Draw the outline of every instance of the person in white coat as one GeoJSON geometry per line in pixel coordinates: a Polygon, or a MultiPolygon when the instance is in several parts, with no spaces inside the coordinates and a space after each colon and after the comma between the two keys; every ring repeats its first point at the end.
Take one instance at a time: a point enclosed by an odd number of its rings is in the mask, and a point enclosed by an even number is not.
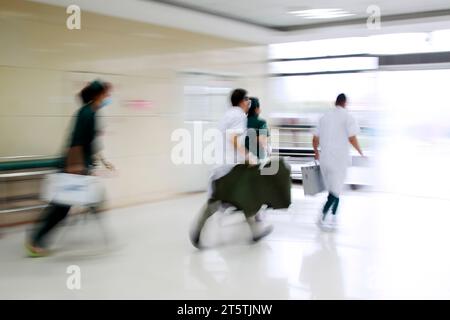
{"type": "MultiPolygon", "coordinates": [[[[250,100],[245,89],[235,89],[232,93],[230,98],[232,106],[228,109],[223,117],[219,122],[219,128],[222,138],[217,148],[220,154],[218,162],[212,173],[208,188],[208,198],[207,202],[203,207],[199,215],[195,220],[192,228],[190,232],[190,239],[192,244],[197,248],[202,248],[200,241],[200,236],[203,228],[206,222],[214,213],[218,211],[222,203],[212,198],[214,191],[213,182],[228,174],[236,165],[246,163],[253,165],[257,164],[257,157],[248,151],[245,147],[245,138],[247,131],[247,115],[250,105],[250,100]]],[[[258,241],[272,232],[273,227],[265,224],[259,221],[255,221],[254,217],[245,217],[252,233],[253,241],[258,241]]]]}
{"type": "Polygon", "coordinates": [[[342,93],[337,96],[335,104],[336,108],[322,116],[314,132],[312,141],[316,160],[320,160],[320,167],[326,188],[329,193],[327,201],[323,208],[318,222],[320,226],[327,225],[335,226],[336,222],[336,215],[339,203],[339,197],[342,191],[344,184],[349,160],[350,144],[356,149],[361,156],[364,156],[358,142],[357,135],[359,132],[359,128],[354,118],[346,109],[347,101],[346,95],[342,93]],[[332,220],[329,225],[326,221],[327,214],[331,208],[332,220]]]}

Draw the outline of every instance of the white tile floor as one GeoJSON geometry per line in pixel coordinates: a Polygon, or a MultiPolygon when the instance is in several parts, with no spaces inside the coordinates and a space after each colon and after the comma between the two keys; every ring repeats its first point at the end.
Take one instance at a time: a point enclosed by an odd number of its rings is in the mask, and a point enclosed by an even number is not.
{"type": "Polygon", "coordinates": [[[22,246],[24,235],[23,228],[8,231],[0,241],[0,298],[85,299],[312,299],[450,298],[449,210],[450,200],[412,197],[389,194],[347,191],[341,198],[340,227],[336,233],[323,233],[315,226],[315,219],[326,195],[305,199],[299,186],[293,189],[294,202],[288,211],[268,211],[267,218],[275,227],[274,233],[258,244],[248,245],[249,232],[240,215],[213,218],[207,225],[203,240],[212,248],[202,251],[194,250],[188,239],[188,227],[205,199],[205,194],[196,194],[172,200],[115,210],[104,215],[102,225],[108,229],[111,237],[107,248],[102,240],[103,233],[95,221],[59,229],[55,239],[59,249],[54,256],[41,259],[25,258],[22,246]],[[66,270],[69,265],[78,265],[81,269],[81,290],[69,290],[66,286],[67,276],[66,270]]]}

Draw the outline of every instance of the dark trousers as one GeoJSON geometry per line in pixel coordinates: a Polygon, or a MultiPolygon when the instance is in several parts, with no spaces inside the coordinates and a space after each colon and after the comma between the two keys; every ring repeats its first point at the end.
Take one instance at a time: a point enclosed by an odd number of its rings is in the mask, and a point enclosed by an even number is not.
{"type": "Polygon", "coordinates": [[[33,245],[41,247],[45,246],[45,238],[54,227],[66,217],[71,207],[70,206],[55,204],[50,203],[43,212],[42,221],[41,223],[32,235],[31,240],[33,245]]]}
{"type": "Polygon", "coordinates": [[[339,203],[339,197],[334,196],[332,193],[329,193],[327,201],[324,206],[322,212],[325,216],[331,207],[332,210],[332,214],[334,215],[336,214],[339,203]]]}

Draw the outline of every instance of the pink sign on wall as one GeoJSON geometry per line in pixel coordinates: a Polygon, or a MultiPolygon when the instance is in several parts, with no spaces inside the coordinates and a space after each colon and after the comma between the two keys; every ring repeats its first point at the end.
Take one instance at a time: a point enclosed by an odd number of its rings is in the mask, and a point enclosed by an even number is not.
{"type": "Polygon", "coordinates": [[[135,99],[133,100],[128,100],[124,101],[126,107],[136,110],[146,110],[150,109],[154,107],[154,105],[153,101],[147,100],[135,99]]]}

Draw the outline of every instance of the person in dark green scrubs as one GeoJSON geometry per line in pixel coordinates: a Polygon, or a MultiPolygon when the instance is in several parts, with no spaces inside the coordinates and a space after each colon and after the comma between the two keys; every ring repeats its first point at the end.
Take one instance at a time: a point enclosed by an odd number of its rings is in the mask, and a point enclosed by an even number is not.
{"type": "MultiPolygon", "coordinates": [[[[247,150],[256,156],[260,160],[266,159],[269,155],[269,145],[268,141],[270,134],[267,124],[265,120],[259,117],[261,110],[259,99],[255,97],[250,97],[251,104],[249,110],[247,114],[247,136],[245,142],[245,146],[247,150]]],[[[255,215],[255,219],[259,222],[263,220],[263,209],[255,215]]]]}
{"type": "Polygon", "coordinates": [[[270,133],[267,124],[265,120],[259,117],[261,110],[259,100],[260,99],[253,97],[250,98],[251,104],[249,110],[247,114],[247,135],[245,143],[246,149],[256,156],[260,159],[265,159],[268,155],[269,148],[268,147],[268,138],[270,137],[270,133]]]}
{"type": "MultiPolygon", "coordinates": [[[[94,162],[94,153],[93,142],[96,135],[96,111],[110,103],[109,96],[110,84],[99,81],[93,81],[80,92],[80,97],[84,104],[77,113],[75,122],[72,133],[70,137],[68,147],[65,153],[63,164],[63,172],[74,174],[89,175],[94,162]]],[[[70,206],[53,203],[50,203],[43,212],[42,219],[42,223],[36,228],[25,245],[30,257],[38,257],[47,255],[46,245],[45,241],[50,231],[67,216],[70,206]]]]}

